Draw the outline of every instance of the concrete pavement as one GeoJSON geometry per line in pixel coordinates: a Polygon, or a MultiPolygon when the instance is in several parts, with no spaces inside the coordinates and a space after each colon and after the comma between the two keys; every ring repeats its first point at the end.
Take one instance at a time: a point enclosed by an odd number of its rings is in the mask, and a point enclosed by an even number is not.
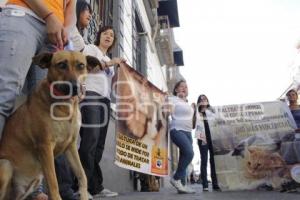
{"type": "MultiPolygon", "coordinates": [[[[196,194],[178,194],[174,188],[170,187],[166,188],[162,188],[159,192],[134,192],[122,193],[117,197],[105,198],[101,198],[101,200],[105,199],[106,200],[300,200],[300,192],[296,193],[281,193],[277,191],[248,191],[226,192],[215,192],[217,191],[212,192],[211,190],[208,192],[202,192],[202,188],[201,185],[195,184],[190,186],[197,191],[196,194]]],[[[100,200],[99,198],[94,200],[100,200]]]]}

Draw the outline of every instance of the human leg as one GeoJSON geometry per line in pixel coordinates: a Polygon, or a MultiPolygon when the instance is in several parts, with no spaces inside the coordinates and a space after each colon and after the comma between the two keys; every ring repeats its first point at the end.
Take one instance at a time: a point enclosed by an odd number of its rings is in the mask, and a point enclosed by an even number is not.
{"type": "Polygon", "coordinates": [[[80,144],[79,153],[81,161],[87,177],[88,183],[88,189],[91,194],[94,194],[98,192],[96,187],[100,184],[96,186],[94,182],[95,167],[95,163],[96,151],[98,142],[100,135],[100,124],[101,120],[100,109],[100,104],[97,99],[100,95],[87,91],[87,97],[92,96],[93,99],[86,98],[81,104],[82,125],[80,131],[81,140],[80,144]]]}
{"type": "Polygon", "coordinates": [[[171,130],[171,133],[170,133],[172,141],[177,145],[180,151],[179,156],[178,166],[176,171],[173,177],[170,181],[171,184],[177,189],[178,193],[195,193],[195,191],[189,188],[185,185],[184,187],[182,184],[182,180],[185,179],[186,175],[187,168],[189,164],[192,160],[194,155],[192,145],[192,139],[191,134],[192,133],[183,131],[171,130]]]}
{"type": "Polygon", "coordinates": [[[5,124],[6,120],[5,116],[4,116],[0,114],[0,139],[1,141],[3,129],[5,124]]]}
{"type": "Polygon", "coordinates": [[[172,131],[171,129],[171,138],[173,142],[177,145],[180,151],[178,166],[175,174],[174,175],[174,179],[177,180],[185,178],[186,173],[186,169],[189,164],[192,160],[194,155],[191,141],[189,137],[189,133],[190,135],[191,133],[183,131],[178,131],[173,129],[172,131]]]}
{"type": "Polygon", "coordinates": [[[210,164],[211,172],[212,186],[214,190],[218,190],[220,189],[218,185],[218,182],[216,172],[215,164],[214,155],[213,148],[210,144],[208,147],[210,156],[210,164]]]}
{"type": "Polygon", "coordinates": [[[2,115],[0,122],[0,130],[3,129],[5,121],[3,117],[8,117],[11,113],[14,106],[15,98],[19,95],[24,84],[25,78],[31,63],[31,59],[35,54],[35,53],[42,44],[46,36],[45,27],[41,22],[30,16],[23,13],[18,16],[14,15],[11,9],[4,8],[0,14],[0,72],[1,70],[0,79],[0,115],[2,115]]]}
{"type": "Polygon", "coordinates": [[[203,141],[199,140],[198,139],[198,144],[200,153],[201,163],[200,170],[201,172],[200,176],[201,174],[202,186],[203,184],[203,189],[208,188],[207,171],[208,154],[208,148],[207,144],[203,144],[203,141]]]}
{"type": "Polygon", "coordinates": [[[103,176],[101,168],[99,164],[101,161],[105,146],[106,137],[109,123],[110,119],[110,100],[106,98],[100,98],[99,101],[101,103],[100,110],[101,115],[100,116],[101,119],[100,134],[97,145],[96,149],[94,166],[95,168],[93,179],[93,180],[95,187],[95,191],[97,191],[98,192],[94,194],[95,196],[93,197],[111,197],[118,196],[117,192],[110,191],[109,189],[104,188],[103,183],[103,176]]]}
{"type": "Polygon", "coordinates": [[[99,108],[102,110],[100,111],[101,115],[101,119],[102,119],[101,123],[99,140],[98,141],[96,150],[95,163],[96,174],[95,178],[98,177],[98,180],[94,180],[99,184],[100,184],[100,191],[104,189],[103,184],[103,177],[101,168],[99,164],[100,160],[101,161],[104,150],[107,132],[108,127],[110,118],[110,102],[108,99],[104,98],[100,99],[100,103],[101,102],[103,106],[99,108]]]}
{"type": "Polygon", "coordinates": [[[76,200],[77,198],[76,194],[75,193],[72,188],[74,181],[74,177],[69,165],[69,164],[65,156],[66,155],[61,155],[55,158],[55,169],[59,187],[59,191],[62,198],[65,199],[72,200],[76,200]]]}
{"type": "Polygon", "coordinates": [[[30,94],[39,82],[46,77],[47,73],[47,69],[41,69],[39,66],[35,65],[31,65],[31,66],[28,72],[26,79],[26,89],[25,87],[23,91],[25,91],[26,94],[30,94]]]}

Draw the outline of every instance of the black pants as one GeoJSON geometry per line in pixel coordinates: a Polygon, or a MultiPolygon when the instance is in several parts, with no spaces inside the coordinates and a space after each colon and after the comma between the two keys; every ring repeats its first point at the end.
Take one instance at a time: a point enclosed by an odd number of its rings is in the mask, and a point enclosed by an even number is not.
{"type": "Polygon", "coordinates": [[[104,189],[103,184],[103,178],[101,169],[99,163],[101,160],[104,149],[107,131],[110,118],[110,100],[101,96],[94,92],[88,91],[86,93],[86,99],[81,103],[82,125],[80,131],[81,141],[79,151],[79,155],[88,180],[88,191],[93,195],[98,193],[104,189]]]}
{"type": "Polygon", "coordinates": [[[65,155],[64,154],[55,158],[55,168],[58,182],[59,188],[59,192],[61,196],[64,200],[71,200],[76,199],[75,196],[74,192],[72,188],[72,187],[74,183],[74,176],[72,172],[68,162],[65,155]]]}
{"type": "Polygon", "coordinates": [[[208,155],[208,151],[210,155],[210,162],[211,174],[212,184],[213,188],[218,188],[218,183],[216,173],[213,150],[211,145],[207,144],[203,145],[201,140],[198,140],[198,144],[200,152],[201,160],[201,176],[203,187],[208,187],[207,172],[208,155]]]}

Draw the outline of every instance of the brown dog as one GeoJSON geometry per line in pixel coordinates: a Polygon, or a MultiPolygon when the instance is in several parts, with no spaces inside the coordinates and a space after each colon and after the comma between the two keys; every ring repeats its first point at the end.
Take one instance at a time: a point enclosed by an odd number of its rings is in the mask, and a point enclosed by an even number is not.
{"type": "Polygon", "coordinates": [[[49,70],[47,76],[22,106],[18,108],[14,114],[9,118],[4,129],[2,140],[0,142],[0,200],[6,199],[10,200],[14,199],[21,200],[25,199],[28,195],[38,187],[44,174],[48,187],[50,196],[52,200],[61,200],[59,193],[54,164],[54,158],[61,153],[65,154],[76,177],[78,178],[80,195],[81,200],[87,200],[87,182],[85,174],[80,161],[77,149],[77,140],[79,129],[78,119],[80,116],[78,105],[79,101],[80,87],[84,80],[88,70],[97,66],[101,66],[99,61],[94,57],[86,56],[78,52],[74,52],[61,51],[53,54],[48,53],[39,55],[33,58],[33,63],[49,70]]]}

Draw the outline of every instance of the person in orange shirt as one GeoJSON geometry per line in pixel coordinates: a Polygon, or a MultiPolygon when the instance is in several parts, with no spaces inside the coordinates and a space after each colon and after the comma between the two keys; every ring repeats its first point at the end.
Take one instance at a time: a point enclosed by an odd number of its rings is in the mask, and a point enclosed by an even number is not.
{"type": "MultiPolygon", "coordinates": [[[[68,33],[71,27],[75,26],[76,20],[75,10],[76,0],[8,0],[5,6],[1,8],[0,13],[0,72],[1,70],[0,79],[0,141],[1,138],[6,119],[11,113],[13,109],[16,97],[21,93],[31,62],[32,57],[43,49],[51,44],[52,50],[62,49],[68,40],[68,33]]],[[[49,198],[42,191],[38,191],[31,197],[36,200],[46,200],[49,198]]]]}
{"type": "Polygon", "coordinates": [[[76,0],[46,0],[42,1],[38,0],[9,0],[1,10],[0,15],[0,72],[1,70],[0,79],[0,140],[1,137],[6,118],[10,115],[13,109],[16,97],[21,93],[31,62],[31,58],[44,47],[48,44],[52,44],[56,49],[62,49],[67,42],[68,38],[68,29],[73,26],[76,22],[75,8],[76,0]]]}
{"type": "Polygon", "coordinates": [[[0,79],[0,140],[1,138],[6,119],[11,113],[13,109],[16,97],[21,93],[31,62],[32,57],[46,46],[50,44],[57,49],[62,49],[68,40],[68,31],[76,22],[75,8],[76,0],[46,0],[42,1],[38,0],[9,0],[1,10],[0,15],[0,72],[1,70],[0,79]]]}

